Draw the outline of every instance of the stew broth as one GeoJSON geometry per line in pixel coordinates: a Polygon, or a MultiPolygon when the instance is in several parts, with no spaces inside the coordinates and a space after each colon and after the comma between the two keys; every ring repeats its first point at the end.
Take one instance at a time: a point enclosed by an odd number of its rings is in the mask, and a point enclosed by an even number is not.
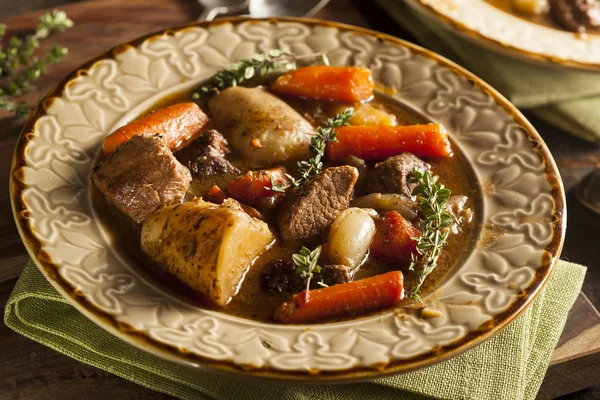
{"type": "MultiPolygon", "coordinates": [[[[274,312],[282,303],[290,299],[290,293],[269,293],[260,287],[260,276],[276,259],[290,260],[302,245],[310,247],[306,240],[299,243],[278,241],[258,258],[245,277],[236,296],[225,307],[216,307],[207,302],[198,294],[156,265],[154,261],[140,250],[140,227],[132,226],[131,222],[103,200],[100,195],[94,194],[93,203],[104,225],[112,235],[115,246],[142,274],[146,274],[159,285],[172,294],[202,308],[217,310],[234,316],[267,322],[272,322],[274,312]]],[[[468,195],[467,207],[474,210],[479,193],[471,183],[463,160],[454,148],[455,156],[445,159],[424,159],[432,165],[433,173],[439,176],[442,183],[451,190],[453,195],[468,195]]],[[[422,290],[423,294],[432,291],[462,256],[474,247],[475,218],[468,224],[461,225],[461,233],[450,236],[434,271],[427,279],[422,290]]],[[[282,98],[315,125],[323,123],[333,107],[341,105],[335,103],[309,100],[282,98]]],[[[392,103],[383,96],[376,96],[371,104],[397,116],[398,125],[406,125],[426,122],[420,117],[392,103]]],[[[356,278],[360,279],[384,273],[394,269],[401,269],[369,257],[356,274],[356,278]]],[[[189,101],[191,92],[182,92],[161,100],[140,116],[144,115],[156,109],[183,101],[189,101]]],[[[234,152],[228,159],[244,173],[248,169],[234,152]]],[[[309,245],[313,247],[323,243],[324,238],[317,238],[309,245]]],[[[195,187],[194,191],[201,192],[208,188],[195,187]]],[[[288,169],[292,174],[295,170],[291,164],[288,169]]],[[[355,316],[343,318],[349,319],[355,316]]]]}

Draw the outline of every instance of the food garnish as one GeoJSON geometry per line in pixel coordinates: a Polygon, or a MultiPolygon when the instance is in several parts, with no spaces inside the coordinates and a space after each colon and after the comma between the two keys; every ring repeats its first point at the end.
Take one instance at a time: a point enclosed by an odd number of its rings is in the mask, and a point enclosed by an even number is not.
{"type": "Polygon", "coordinates": [[[329,118],[326,127],[317,127],[317,134],[312,137],[311,141],[310,150],[316,156],[306,161],[301,161],[297,163],[300,178],[297,179],[287,173],[286,176],[290,179],[291,183],[287,185],[280,185],[271,178],[271,187],[264,188],[277,192],[284,192],[291,187],[297,187],[303,185],[315,176],[322,172],[323,163],[322,160],[325,155],[327,144],[336,140],[337,133],[335,129],[348,124],[354,113],[353,108],[347,108],[340,114],[336,114],[335,118],[329,118]]]}
{"type": "Polygon", "coordinates": [[[423,225],[422,235],[415,237],[417,254],[412,254],[409,270],[413,271],[415,280],[408,291],[408,297],[417,302],[420,301],[419,291],[426,278],[435,268],[443,247],[446,243],[450,231],[446,229],[454,222],[452,216],[444,211],[444,206],[451,193],[443,184],[437,182],[440,177],[432,175],[429,171],[423,171],[416,168],[411,172],[411,182],[418,183],[412,193],[417,199],[423,225]]]}
{"type": "MultiPolygon", "coordinates": [[[[23,39],[16,36],[9,38],[6,49],[0,48],[0,110],[14,111],[17,117],[25,116],[31,110],[24,100],[16,104],[11,98],[22,95],[26,91],[33,89],[31,82],[37,80],[46,70],[47,66],[58,62],[68,53],[68,49],[55,44],[48,53],[41,58],[32,56],[34,51],[39,47],[39,42],[47,37],[55,30],[63,31],[70,27],[74,24],[63,11],[55,10],[40,16],[40,21],[36,28],[34,33],[27,36],[23,39]]],[[[6,28],[5,24],[0,24],[0,41],[5,34],[6,28]]]]}
{"type": "MultiPolygon", "coordinates": [[[[292,260],[296,266],[296,274],[300,275],[300,277],[306,280],[305,301],[309,301],[309,294],[310,282],[314,275],[321,272],[321,268],[317,263],[321,253],[321,246],[319,246],[312,251],[303,246],[300,251],[292,256],[292,260]]],[[[321,280],[318,284],[323,287],[327,287],[328,286],[321,280]]]]}
{"type": "Polygon", "coordinates": [[[257,76],[263,76],[272,71],[278,69],[283,68],[287,70],[292,70],[296,69],[298,60],[306,58],[311,58],[320,57],[327,66],[329,63],[325,53],[318,53],[302,56],[296,55],[286,50],[276,49],[272,49],[265,53],[261,54],[257,54],[247,59],[243,59],[235,63],[229,65],[212,76],[209,83],[203,86],[196,92],[192,96],[193,99],[198,99],[205,95],[213,93],[217,93],[229,87],[237,86],[257,76]]]}

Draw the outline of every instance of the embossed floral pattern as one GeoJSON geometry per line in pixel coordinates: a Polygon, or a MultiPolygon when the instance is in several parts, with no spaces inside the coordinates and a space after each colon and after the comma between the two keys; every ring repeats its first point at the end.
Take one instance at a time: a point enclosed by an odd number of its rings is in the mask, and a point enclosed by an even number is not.
{"type": "Polygon", "coordinates": [[[357,366],[381,368],[394,360],[407,360],[454,342],[511,305],[539,267],[554,227],[554,205],[541,160],[524,129],[488,94],[455,71],[409,47],[351,30],[292,22],[253,22],[187,28],[153,37],[135,47],[127,46],[113,58],[107,57],[71,81],[60,97],[55,98],[45,115],[38,119],[23,156],[24,165],[12,179],[20,179],[25,188],[19,193],[27,208],[21,212],[29,218],[29,228],[57,268],[57,273],[80,295],[97,309],[154,340],[185,353],[238,364],[247,369],[267,367],[287,371],[344,371],[357,366]],[[425,296],[425,306],[439,310],[441,315],[430,320],[389,312],[343,324],[316,325],[311,327],[266,325],[198,308],[168,294],[142,276],[117,252],[92,212],[87,176],[104,135],[133,117],[131,109],[140,111],[162,97],[166,92],[193,85],[232,61],[275,47],[285,47],[301,55],[326,50],[332,63],[370,66],[377,80],[397,90],[394,98],[428,118],[447,125],[456,145],[465,153],[477,178],[494,187],[477,214],[485,230],[499,226],[504,235],[499,241],[481,245],[437,291],[438,296],[425,296]]]}

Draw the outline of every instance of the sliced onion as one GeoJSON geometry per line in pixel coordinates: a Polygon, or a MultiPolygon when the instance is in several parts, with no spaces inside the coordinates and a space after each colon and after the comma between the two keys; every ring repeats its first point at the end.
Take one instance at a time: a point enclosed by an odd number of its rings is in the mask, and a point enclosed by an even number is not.
{"type": "Polygon", "coordinates": [[[407,220],[412,221],[418,219],[417,203],[405,196],[398,194],[392,194],[372,193],[367,195],[354,199],[351,206],[362,208],[371,208],[380,211],[388,211],[395,210],[407,220]]]}

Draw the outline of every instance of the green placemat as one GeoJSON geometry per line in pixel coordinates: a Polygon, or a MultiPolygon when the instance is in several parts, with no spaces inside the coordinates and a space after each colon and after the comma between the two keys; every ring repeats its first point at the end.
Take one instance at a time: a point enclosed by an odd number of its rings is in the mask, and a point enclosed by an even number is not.
{"type": "Polygon", "coordinates": [[[415,37],[420,44],[462,65],[493,86],[503,94],[519,108],[530,110],[540,118],[576,136],[589,141],[600,142],[600,73],[576,71],[540,66],[494,53],[465,40],[441,26],[441,22],[424,18],[416,13],[405,4],[403,0],[377,0],[378,4],[395,20],[415,37]]]}
{"type": "Polygon", "coordinates": [[[27,265],[15,287],[5,309],[5,322],[8,327],[25,336],[67,355],[152,389],[185,399],[269,400],[302,399],[352,400],[379,399],[423,399],[423,396],[444,399],[534,399],[543,379],[552,352],[560,336],[569,310],[572,306],[582,286],[586,268],[580,265],[559,261],[547,286],[531,307],[494,338],[455,358],[419,371],[366,383],[339,385],[297,385],[265,384],[212,374],[164,360],[144,352],[116,338],[94,324],[73,308],[50,285],[32,262],[27,265]]]}

